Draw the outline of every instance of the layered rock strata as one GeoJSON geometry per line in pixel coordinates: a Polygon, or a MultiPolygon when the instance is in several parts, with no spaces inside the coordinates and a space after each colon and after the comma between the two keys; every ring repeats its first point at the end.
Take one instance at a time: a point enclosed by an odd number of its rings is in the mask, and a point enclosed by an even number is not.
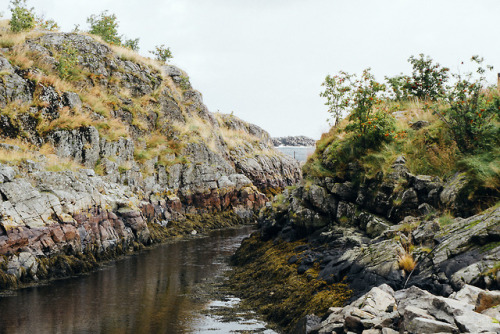
{"type": "Polygon", "coordinates": [[[94,264],[102,254],[119,254],[157,240],[157,235],[169,234],[170,229],[190,232],[189,227],[205,228],[197,216],[221,214],[233,223],[254,221],[255,213],[268,199],[266,195],[274,193],[302,179],[298,162],[274,150],[270,137],[263,129],[232,116],[211,113],[203,103],[201,94],[192,88],[186,73],[175,67],[167,65],[162,66],[97,41],[91,37],[77,34],[41,33],[29,38],[22,44],[3,49],[0,55],[0,137],[9,142],[1,144],[0,187],[0,285],[11,286],[20,280],[27,281],[58,275],[49,269],[57,264],[50,259],[61,259],[62,276],[84,270],[84,261],[94,264]],[[64,67],[69,58],[75,64],[72,69],[64,67]]]}

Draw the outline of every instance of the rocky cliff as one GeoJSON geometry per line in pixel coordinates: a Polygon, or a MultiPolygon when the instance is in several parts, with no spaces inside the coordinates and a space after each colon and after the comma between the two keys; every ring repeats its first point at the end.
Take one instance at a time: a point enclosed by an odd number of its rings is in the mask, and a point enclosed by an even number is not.
{"type": "Polygon", "coordinates": [[[254,219],[254,213],[268,201],[267,197],[302,179],[298,163],[275,150],[267,132],[234,116],[210,113],[203,103],[201,94],[192,88],[186,73],[176,67],[160,64],[118,47],[108,45],[86,35],[35,32],[17,36],[5,30],[0,32],[1,49],[0,58],[0,250],[0,287],[12,286],[21,281],[62,276],[85,270],[96,265],[100,259],[114,256],[160,239],[164,236],[254,219]]]}
{"type": "MultiPolygon", "coordinates": [[[[302,280],[303,284],[289,289],[308,292],[310,296],[294,304],[280,293],[280,287],[269,282],[270,273],[253,276],[253,280],[267,285],[267,289],[273,291],[273,296],[252,297],[249,293],[241,294],[247,298],[271,320],[280,324],[288,331],[292,330],[292,324],[300,318],[297,333],[343,333],[349,331],[360,333],[381,333],[382,329],[413,333],[498,331],[491,314],[485,327],[474,327],[473,316],[482,317],[469,306],[460,305],[439,296],[447,297],[470,285],[483,289],[500,290],[500,208],[498,204],[498,190],[489,184],[477,190],[469,172],[453,171],[444,179],[436,175],[415,174],[410,170],[412,166],[403,155],[396,156],[384,170],[379,163],[372,173],[374,156],[381,161],[379,152],[367,151],[365,155],[355,154],[347,161],[340,161],[338,150],[342,143],[342,137],[318,142],[315,155],[309,159],[304,168],[304,181],[298,185],[287,189],[264,208],[259,215],[259,232],[245,242],[235,257],[235,264],[240,266],[234,279],[237,285],[246,283],[241,273],[254,264],[265,262],[270,253],[294,282],[302,280]],[[411,288],[411,297],[426,305],[421,313],[407,315],[404,307],[400,307],[399,313],[385,310],[367,315],[356,299],[384,284],[388,285],[394,306],[409,297],[399,290],[411,288]],[[449,314],[445,320],[431,311],[429,304],[440,302],[449,314]],[[350,301],[356,310],[336,308],[328,311],[329,306],[341,306],[346,294],[351,296],[350,301]],[[467,312],[453,311],[447,304],[468,311],[467,320],[455,318],[467,312]],[[284,304],[291,315],[281,322],[284,304]],[[484,210],[484,198],[494,205],[484,210]],[[313,312],[324,318],[305,317],[313,312]],[[387,321],[384,325],[376,326],[375,320],[387,321]],[[316,325],[307,324],[310,319],[317,319],[316,325]],[[319,300],[315,296],[321,293],[325,295],[319,300]]],[[[421,134],[425,139],[429,130],[417,128],[414,138],[421,134]]],[[[283,278],[272,278],[276,282],[281,282],[283,278]]]]}

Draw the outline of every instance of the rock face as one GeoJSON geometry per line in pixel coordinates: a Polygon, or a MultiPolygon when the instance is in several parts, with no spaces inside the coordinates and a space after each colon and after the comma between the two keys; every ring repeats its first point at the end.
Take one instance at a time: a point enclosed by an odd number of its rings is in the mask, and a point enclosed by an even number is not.
{"type": "Polygon", "coordinates": [[[274,146],[315,146],[316,142],[317,141],[313,139],[305,136],[288,136],[286,137],[273,137],[272,140],[274,146]]]}
{"type": "MultiPolygon", "coordinates": [[[[313,278],[323,280],[330,284],[347,283],[352,292],[351,305],[333,310],[312,333],[391,333],[398,332],[418,333],[499,332],[496,291],[500,288],[499,260],[500,256],[500,209],[497,205],[474,215],[468,214],[470,207],[464,206],[464,190],[467,183],[466,175],[458,173],[445,181],[430,175],[414,175],[409,172],[403,157],[398,157],[388,172],[362,178],[360,168],[355,162],[346,166],[345,174],[338,176],[311,176],[298,186],[288,188],[261,211],[259,217],[259,239],[276,244],[306,240],[291,262],[298,276],[314,273],[313,278]],[[480,298],[484,292],[480,289],[490,289],[488,297],[480,298]],[[486,305],[476,309],[476,303],[486,305]]],[[[308,332],[306,324],[315,321],[301,319],[296,333],[308,332]]]]}
{"type": "Polygon", "coordinates": [[[18,142],[20,146],[1,144],[0,153],[24,155],[0,166],[0,255],[7,256],[0,266],[0,285],[13,277],[24,280],[35,279],[47,266],[37,265],[54,256],[73,254],[101,254],[121,251],[138,244],[149,244],[152,240],[151,224],[168,229],[170,222],[182,222],[193,215],[229,212],[242,221],[253,220],[255,214],[268,200],[267,195],[276,193],[301,179],[300,166],[296,161],[274,150],[270,137],[263,129],[232,116],[211,113],[203,103],[201,94],[192,88],[186,73],[176,67],[151,64],[137,56],[126,55],[88,36],[76,34],[46,33],[31,38],[0,53],[0,138],[18,142]],[[75,56],[77,65],[71,75],[64,71],[64,59],[75,56]],[[12,64],[20,54],[30,60],[22,68],[12,64]]]}
{"type": "Polygon", "coordinates": [[[320,267],[319,275],[328,282],[335,283],[346,280],[357,296],[375,286],[386,283],[396,290],[414,285],[446,297],[468,283],[483,288],[498,289],[498,260],[500,256],[500,208],[492,208],[480,214],[466,218],[444,219],[437,213],[444,208],[454,209],[458,205],[453,195],[460,186],[462,178],[459,174],[446,183],[435,177],[424,175],[411,175],[401,159],[394,164],[392,173],[384,177],[378,176],[361,184],[350,181],[325,177],[285,192],[261,212],[259,219],[261,237],[266,240],[276,238],[291,241],[308,238],[310,260],[300,271],[304,271],[316,265],[320,267]],[[405,267],[402,261],[405,257],[411,262],[405,267]],[[413,251],[410,257],[410,245],[413,251]]]}
{"type": "MultiPolygon", "coordinates": [[[[414,287],[395,292],[387,285],[372,288],[369,292],[347,306],[343,308],[331,308],[330,313],[325,320],[301,333],[343,333],[348,330],[357,333],[482,333],[496,333],[500,331],[500,325],[497,320],[477,308],[478,294],[474,297],[465,301],[459,297],[468,294],[478,288],[466,286],[456,294],[450,298],[435,296],[424,290],[414,287]]],[[[487,293],[485,290],[479,293],[487,293]]]]}

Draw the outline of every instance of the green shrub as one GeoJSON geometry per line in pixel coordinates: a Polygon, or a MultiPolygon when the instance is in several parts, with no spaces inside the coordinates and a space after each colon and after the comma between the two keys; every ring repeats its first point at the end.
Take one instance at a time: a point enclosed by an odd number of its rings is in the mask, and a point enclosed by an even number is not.
{"type": "Polygon", "coordinates": [[[400,101],[407,100],[409,97],[409,92],[407,83],[409,82],[409,77],[405,75],[401,74],[400,75],[393,77],[388,77],[386,76],[385,78],[391,90],[393,100],[400,101]]]}
{"type": "Polygon", "coordinates": [[[449,69],[445,67],[442,67],[438,64],[434,64],[431,58],[421,53],[418,58],[412,56],[407,60],[412,64],[413,68],[412,75],[406,79],[406,82],[403,88],[407,89],[410,95],[422,99],[430,99],[434,100],[444,95],[444,85],[448,79],[448,73],[449,69]]]}
{"type": "MultiPolygon", "coordinates": [[[[115,14],[109,14],[108,11],[104,11],[98,15],[92,15],[86,19],[90,26],[89,33],[99,36],[106,42],[112,44],[126,47],[135,51],[139,51],[139,38],[133,39],[124,39],[124,37],[118,34],[118,27],[119,23],[115,14]]],[[[78,26],[75,26],[75,31],[78,31],[78,26]]]]}
{"type": "Polygon", "coordinates": [[[89,33],[102,37],[104,41],[113,44],[121,45],[121,39],[118,33],[118,23],[117,18],[115,14],[108,14],[108,11],[104,11],[98,15],[92,15],[86,20],[90,25],[89,33]]]}
{"type": "Polygon", "coordinates": [[[27,8],[26,0],[11,0],[11,5],[10,9],[11,13],[10,27],[11,31],[15,32],[28,31],[34,29],[36,25],[36,17],[34,12],[34,8],[27,8]]]}
{"type": "Polygon", "coordinates": [[[134,51],[138,51],[139,49],[139,38],[135,38],[137,39],[128,39],[124,41],[123,46],[128,48],[134,51]]]}
{"type": "MultiPolygon", "coordinates": [[[[471,152],[479,150],[490,149],[499,144],[499,129],[496,123],[500,114],[500,98],[497,96],[487,96],[484,89],[485,81],[484,74],[486,70],[480,66],[484,60],[477,56],[473,56],[471,60],[479,65],[477,71],[479,78],[474,78],[474,74],[470,73],[453,75],[456,81],[447,93],[446,97],[450,107],[442,112],[434,111],[448,127],[451,131],[459,149],[463,153],[471,152]]],[[[489,65],[488,69],[493,69],[489,65]]]]}
{"type": "Polygon", "coordinates": [[[11,14],[10,27],[11,31],[16,32],[29,31],[37,27],[46,30],[54,31],[59,29],[58,24],[52,19],[45,19],[43,15],[38,17],[35,13],[34,8],[27,8],[26,0],[11,0],[11,7],[10,5],[11,14]]]}
{"type": "Polygon", "coordinates": [[[72,46],[67,43],[63,44],[63,49],[59,58],[57,67],[60,77],[64,79],[76,79],[81,72],[78,66],[79,61],[78,60],[78,51],[72,46]]]}
{"type": "Polygon", "coordinates": [[[155,59],[164,63],[168,63],[169,60],[174,57],[173,56],[172,53],[169,48],[164,45],[160,45],[162,46],[155,46],[155,50],[149,52],[155,56],[155,59]]]}

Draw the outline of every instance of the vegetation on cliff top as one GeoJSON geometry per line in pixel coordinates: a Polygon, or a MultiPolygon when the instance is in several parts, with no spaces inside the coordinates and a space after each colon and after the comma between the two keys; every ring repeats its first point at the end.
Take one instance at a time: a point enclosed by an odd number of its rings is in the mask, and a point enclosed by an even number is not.
{"type": "Polygon", "coordinates": [[[469,198],[478,200],[480,209],[498,202],[500,183],[500,94],[496,87],[486,85],[484,73],[493,67],[483,65],[483,60],[477,56],[472,57],[472,62],[477,65],[476,73],[452,74],[450,84],[449,70],[421,54],[418,58],[410,57],[409,61],[413,67],[413,74],[387,78],[387,84],[378,83],[368,70],[364,71],[361,78],[342,72],[335,76],[327,76],[323,85],[326,89],[320,94],[328,99],[326,103],[336,123],[317,143],[317,148],[304,167],[304,176],[308,178],[331,176],[342,179],[354,163],[359,168],[358,181],[373,177],[380,172],[386,174],[398,156],[403,156],[411,173],[435,175],[445,179],[460,171],[469,174],[469,198]],[[339,121],[346,112],[349,117],[339,121]]]}
{"type": "MultiPolygon", "coordinates": [[[[202,143],[215,152],[227,148],[231,149],[250,144],[258,147],[261,138],[241,129],[235,129],[219,116],[207,116],[199,99],[200,94],[191,87],[188,76],[176,68],[175,76],[165,72],[164,64],[172,58],[171,50],[163,44],[151,52],[156,59],[145,58],[133,51],[137,50],[118,34],[118,22],[115,15],[106,12],[89,17],[90,28],[89,32],[97,45],[104,44],[111,53],[98,60],[94,55],[85,53],[86,47],[80,43],[87,43],[77,36],[87,35],[83,33],[64,34],[64,42],[60,44],[43,39],[47,33],[45,25],[28,23],[37,18],[34,9],[26,7],[26,1],[11,1],[12,20],[0,20],[0,47],[4,48],[3,54],[14,67],[14,71],[29,83],[34,91],[27,99],[7,99],[2,103],[0,113],[3,123],[10,125],[0,130],[0,136],[11,144],[21,148],[22,152],[16,152],[14,158],[20,160],[27,158],[38,160],[36,156],[46,136],[58,130],[73,130],[91,126],[95,127],[102,138],[112,142],[122,138],[135,140],[134,159],[146,169],[145,161],[154,161],[155,165],[167,167],[179,163],[190,163],[182,150],[190,143],[202,143]],[[76,93],[81,102],[69,107],[65,106],[59,109],[51,104],[46,95],[52,89],[60,96],[67,92],[76,93]],[[101,61],[109,75],[98,74],[102,71],[91,66],[100,66],[101,61]],[[34,131],[25,131],[24,126],[27,116],[34,131]],[[113,64],[113,56],[118,61],[113,64]]],[[[0,73],[0,79],[6,81],[12,73],[7,70],[0,73]]],[[[265,150],[253,148],[253,155],[266,154],[265,150]]],[[[3,152],[3,160],[8,161],[13,152],[3,152]]],[[[44,153],[53,154],[55,150],[45,145],[44,153]]],[[[96,171],[101,171],[101,167],[96,164],[96,171]]],[[[61,161],[60,166],[68,165],[61,161]]]]}

